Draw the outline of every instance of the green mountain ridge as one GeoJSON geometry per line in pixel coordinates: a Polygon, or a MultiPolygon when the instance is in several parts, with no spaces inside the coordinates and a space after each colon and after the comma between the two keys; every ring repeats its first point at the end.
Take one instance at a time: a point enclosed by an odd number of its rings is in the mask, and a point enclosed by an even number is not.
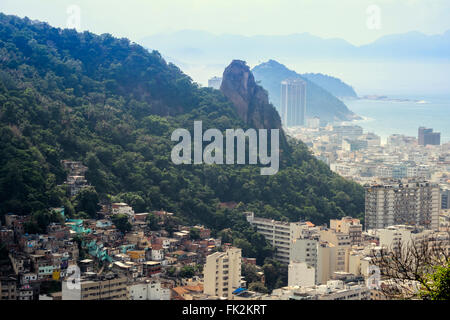
{"type": "MultiPolygon", "coordinates": [[[[233,230],[232,241],[246,241],[245,256],[256,256],[266,243],[250,228],[241,212],[252,209],[260,216],[294,221],[309,220],[317,224],[327,223],[329,219],[349,215],[362,218],[364,207],[364,192],[362,187],[331,172],[325,164],[315,159],[301,142],[289,140],[289,145],[281,150],[280,171],[274,176],[261,176],[257,165],[174,165],[170,159],[171,147],[175,145],[169,138],[175,128],[185,128],[192,131],[194,120],[202,120],[205,129],[249,128],[239,117],[233,105],[220,91],[198,86],[175,65],[166,63],[156,51],[150,52],[126,39],[117,39],[108,34],[96,35],[89,32],[78,33],[73,30],[53,28],[47,24],[0,14],[0,169],[0,215],[10,212],[23,215],[33,215],[52,207],[65,206],[67,216],[80,216],[79,199],[70,198],[61,186],[66,176],[60,161],[66,159],[82,161],[89,168],[85,176],[103,202],[112,198],[130,203],[138,213],[163,209],[174,213],[179,222],[187,224],[201,223],[213,229],[215,233],[228,228],[233,230]],[[235,210],[220,208],[220,202],[240,203],[235,210]]],[[[95,211],[88,216],[95,217],[95,211]]]]}
{"type": "MultiPolygon", "coordinates": [[[[288,79],[303,79],[306,83],[306,117],[319,117],[323,122],[346,121],[360,118],[348,109],[344,103],[333,95],[310,79],[311,76],[304,76],[299,74],[274,60],[270,60],[255,67],[252,70],[256,80],[268,91],[270,102],[279,110],[281,102],[281,81],[288,79]]],[[[320,77],[320,81],[324,82],[323,77],[320,77]]]]}
{"type": "Polygon", "coordinates": [[[313,82],[330,93],[336,97],[348,98],[348,97],[352,98],[356,98],[358,97],[353,87],[347,84],[340,79],[335,77],[319,73],[305,73],[300,76],[313,82]]]}

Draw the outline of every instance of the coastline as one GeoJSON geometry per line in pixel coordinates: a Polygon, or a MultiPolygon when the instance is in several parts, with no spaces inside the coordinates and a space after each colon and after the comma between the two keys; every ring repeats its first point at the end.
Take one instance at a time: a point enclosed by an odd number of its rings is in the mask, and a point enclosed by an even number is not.
{"type": "Polygon", "coordinates": [[[348,121],[345,123],[353,125],[359,125],[363,128],[365,132],[372,132],[380,136],[384,140],[392,134],[400,134],[417,137],[417,131],[420,126],[432,128],[437,132],[441,132],[441,145],[450,141],[450,133],[448,128],[448,124],[450,111],[450,96],[440,97],[427,96],[425,95],[421,97],[417,96],[413,98],[406,96],[407,98],[386,100],[364,99],[360,98],[356,99],[351,98],[342,100],[352,112],[358,115],[362,119],[348,121]]]}

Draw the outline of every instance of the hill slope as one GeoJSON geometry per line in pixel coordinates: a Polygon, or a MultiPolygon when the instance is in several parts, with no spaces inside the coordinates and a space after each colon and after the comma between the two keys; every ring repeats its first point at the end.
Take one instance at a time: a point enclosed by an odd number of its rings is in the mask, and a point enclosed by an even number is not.
{"type": "Polygon", "coordinates": [[[301,75],[302,77],[307,79],[313,82],[330,93],[336,97],[347,97],[356,98],[357,95],[354,89],[349,85],[345,83],[341,80],[337,78],[319,73],[306,73],[301,75]]]}
{"type": "Polygon", "coordinates": [[[351,120],[359,117],[349,110],[345,104],[327,91],[315,83],[283,65],[273,60],[271,60],[254,67],[252,70],[256,80],[268,91],[270,101],[279,109],[281,101],[281,81],[288,79],[293,79],[298,78],[306,81],[306,113],[307,117],[312,117],[317,116],[322,120],[327,122],[351,120]]]}
{"type": "Polygon", "coordinates": [[[230,227],[241,231],[252,245],[258,246],[259,239],[248,226],[240,211],[253,210],[263,216],[289,220],[308,219],[315,223],[325,223],[328,219],[345,215],[362,216],[364,209],[364,193],[361,187],[338,176],[310,154],[304,144],[292,141],[281,152],[280,171],[274,176],[261,176],[258,166],[240,165],[174,165],[169,158],[173,144],[170,140],[171,131],[179,127],[192,131],[194,120],[203,120],[204,130],[213,127],[221,129],[249,127],[237,114],[233,104],[218,90],[198,87],[174,65],[166,63],[157,51],[150,52],[126,39],[118,39],[106,34],[98,36],[88,32],[78,33],[73,30],[61,30],[45,24],[0,14],[0,173],[0,211],[2,215],[8,212],[28,214],[64,204],[68,216],[80,214],[73,205],[75,200],[68,197],[59,185],[64,181],[65,173],[60,163],[62,159],[80,160],[89,167],[86,176],[103,200],[113,196],[132,204],[137,212],[163,209],[174,212],[177,218],[186,223],[202,223],[218,231],[230,227]],[[220,209],[219,202],[241,202],[238,210],[220,209]]]}

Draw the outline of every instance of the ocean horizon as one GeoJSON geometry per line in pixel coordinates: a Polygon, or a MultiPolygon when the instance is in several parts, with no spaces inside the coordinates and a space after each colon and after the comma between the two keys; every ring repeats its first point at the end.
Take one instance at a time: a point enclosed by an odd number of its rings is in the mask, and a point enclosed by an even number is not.
{"type": "Polygon", "coordinates": [[[348,107],[352,111],[363,118],[362,120],[355,120],[350,123],[359,125],[363,128],[365,132],[372,132],[380,136],[383,144],[385,143],[388,137],[393,134],[400,134],[417,137],[419,126],[425,126],[441,133],[441,144],[450,142],[450,95],[439,95],[417,96],[419,95],[399,96],[389,95],[388,99],[408,99],[408,101],[382,100],[358,99],[343,99],[343,101],[348,107]]]}

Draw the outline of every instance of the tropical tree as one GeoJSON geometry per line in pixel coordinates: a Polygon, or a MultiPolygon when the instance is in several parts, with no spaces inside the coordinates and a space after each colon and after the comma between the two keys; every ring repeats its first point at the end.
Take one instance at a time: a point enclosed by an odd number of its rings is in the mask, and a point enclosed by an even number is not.
{"type": "Polygon", "coordinates": [[[125,214],[116,214],[111,217],[112,222],[113,222],[117,229],[123,233],[125,233],[132,230],[132,226],[127,215],[125,214]]]}
{"type": "Polygon", "coordinates": [[[400,242],[394,247],[386,248],[372,253],[372,264],[376,266],[380,269],[381,282],[380,289],[383,295],[389,299],[441,299],[449,296],[449,279],[450,245],[449,238],[449,234],[423,239],[413,239],[407,242],[400,242]]]}

